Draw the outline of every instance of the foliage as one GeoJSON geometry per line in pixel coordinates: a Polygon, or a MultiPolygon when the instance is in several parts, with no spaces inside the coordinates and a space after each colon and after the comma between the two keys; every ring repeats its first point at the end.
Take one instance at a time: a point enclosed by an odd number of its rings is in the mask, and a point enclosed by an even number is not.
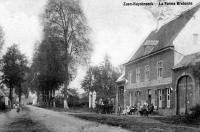
{"type": "Polygon", "coordinates": [[[65,58],[65,64],[68,66],[69,74],[74,74],[75,66],[78,63],[85,63],[88,59],[90,56],[91,51],[91,47],[92,47],[88,37],[89,29],[86,22],[86,19],[80,6],[80,5],[79,1],[69,0],[49,0],[48,4],[47,4],[45,12],[43,15],[44,20],[43,18],[44,29],[45,35],[49,38],[55,38],[60,41],[60,43],[63,48],[61,49],[65,58]]]}
{"type": "Polygon", "coordinates": [[[35,58],[33,65],[32,65],[35,70],[37,70],[33,73],[38,73],[37,77],[38,77],[41,88],[48,87],[53,87],[54,89],[58,89],[59,86],[63,83],[65,76],[63,69],[62,62],[62,57],[60,52],[60,48],[58,44],[53,40],[43,40],[38,49],[38,53],[35,58]]]}
{"type": "Polygon", "coordinates": [[[198,103],[197,105],[193,107],[189,110],[191,110],[191,113],[190,114],[186,114],[184,120],[185,123],[189,123],[196,122],[199,118],[200,120],[200,106],[198,103]]]}
{"type": "Polygon", "coordinates": [[[70,95],[69,93],[68,103],[69,107],[80,107],[80,100],[77,92],[76,89],[69,89],[69,91],[70,95]]]}
{"type": "MultiPolygon", "coordinates": [[[[195,127],[190,127],[182,126],[171,124],[165,123],[161,123],[157,121],[152,119],[152,117],[145,118],[141,117],[129,116],[119,116],[114,114],[110,115],[104,114],[94,114],[90,113],[88,114],[78,113],[76,114],[71,114],[71,115],[82,119],[87,120],[94,122],[99,122],[97,123],[105,124],[113,126],[121,127],[129,130],[135,132],[141,132],[150,131],[155,132],[164,131],[185,132],[195,132],[199,130],[194,128],[195,127]]],[[[156,118],[161,118],[159,117],[153,117],[156,118]]],[[[199,125],[195,126],[198,127],[199,127],[199,125]]],[[[165,118],[167,117],[162,117],[165,118]]]]}
{"type": "MultiPolygon", "coordinates": [[[[20,99],[22,93],[26,93],[26,89],[24,88],[22,88],[22,83],[25,82],[26,76],[28,74],[26,74],[28,70],[28,65],[27,67],[28,62],[25,55],[22,54],[18,49],[17,45],[11,45],[13,46],[9,47],[6,53],[3,57],[3,66],[2,70],[3,74],[2,78],[3,80],[2,82],[7,85],[6,86],[12,90],[12,88],[15,88],[16,90],[16,92],[19,96],[20,99]]],[[[10,98],[12,98],[11,95],[10,98]]]]}
{"type": "Polygon", "coordinates": [[[49,38],[54,39],[60,44],[63,57],[65,61],[61,64],[65,65],[63,67],[66,75],[65,80],[65,98],[67,98],[67,88],[69,84],[70,81],[75,78],[76,73],[78,64],[85,64],[90,57],[90,54],[92,50],[91,42],[90,44],[88,33],[89,29],[87,25],[86,19],[81,8],[79,1],[75,0],[49,0],[46,6],[45,11],[42,17],[44,28],[44,33],[45,38],[49,38]]]}
{"type": "Polygon", "coordinates": [[[31,90],[32,91],[36,91],[39,96],[39,94],[40,92],[43,96],[43,101],[47,103],[48,103],[49,106],[51,101],[51,103],[53,97],[52,93],[55,94],[55,90],[59,89],[60,86],[64,83],[66,76],[63,66],[63,61],[64,61],[61,50],[62,47],[60,47],[59,41],[55,40],[57,39],[48,38],[44,38],[44,40],[39,44],[35,47],[34,55],[33,58],[33,62],[31,66],[31,70],[29,74],[29,78],[28,78],[31,90]],[[47,98],[48,95],[51,98],[47,98]],[[51,92],[51,94],[49,95],[49,92],[51,92]]]}
{"type": "Polygon", "coordinates": [[[113,67],[110,61],[108,56],[106,56],[103,63],[99,66],[93,66],[89,67],[89,68],[83,81],[81,85],[83,89],[87,92],[95,90],[97,93],[97,98],[111,98],[115,97],[115,82],[119,76],[120,74],[117,68],[113,67]]]}
{"type": "Polygon", "coordinates": [[[0,49],[1,51],[4,44],[4,40],[5,42],[4,37],[4,33],[2,27],[0,27],[0,49]]]}

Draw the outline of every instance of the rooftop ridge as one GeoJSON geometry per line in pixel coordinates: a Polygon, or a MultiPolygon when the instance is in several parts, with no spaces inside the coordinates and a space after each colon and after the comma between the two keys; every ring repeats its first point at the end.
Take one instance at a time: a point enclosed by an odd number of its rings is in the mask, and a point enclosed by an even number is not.
{"type": "Polygon", "coordinates": [[[189,11],[196,7],[200,5],[200,2],[198,2],[198,3],[194,5],[189,8],[188,8],[185,10],[176,15],[165,22],[163,22],[161,26],[160,25],[159,29],[154,29],[154,31],[158,30],[163,26],[167,24],[176,19],[187,12],[188,11],[189,11]]]}
{"type": "Polygon", "coordinates": [[[144,44],[146,40],[159,40],[159,42],[149,54],[154,53],[152,52],[158,51],[164,47],[173,46],[173,42],[174,40],[185,26],[191,19],[195,13],[199,10],[200,6],[200,2],[182,12],[180,14],[173,18],[169,21],[162,25],[159,29],[160,30],[154,29],[151,30],[151,31],[144,40],[140,46],[136,51],[132,57],[131,57],[127,63],[131,62],[132,61],[138,59],[136,58],[140,58],[145,55],[144,53],[145,51],[143,47],[144,44]]]}

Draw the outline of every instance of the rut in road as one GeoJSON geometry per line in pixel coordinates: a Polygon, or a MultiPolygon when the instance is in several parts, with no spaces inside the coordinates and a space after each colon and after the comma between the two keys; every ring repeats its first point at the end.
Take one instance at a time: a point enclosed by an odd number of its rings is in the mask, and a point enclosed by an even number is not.
{"type": "Polygon", "coordinates": [[[15,114],[19,114],[13,119],[13,121],[8,124],[5,128],[5,131],[3,132],[28,132],[26,131],[31,132],[52,132],[46,128],[45,127],[45,126],[31,119],[29,112],[30,112],[29,108],[25,107],[23,110],[18,113],[15,114]]]}

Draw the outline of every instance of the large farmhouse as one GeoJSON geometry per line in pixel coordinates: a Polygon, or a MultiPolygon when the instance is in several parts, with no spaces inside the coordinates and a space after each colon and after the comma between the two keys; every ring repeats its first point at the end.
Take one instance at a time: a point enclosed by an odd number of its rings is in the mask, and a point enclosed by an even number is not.
{"type": "Polygon", "coordinates": [[[143,105],[145,102],[149,104],[153,104],[160,114],[167,115],[180,114],[189,112],[191,107],[195,105],[200,102],[200,92],[199,79],[198,74],[193,74],[195,73],[194,69],[199,69],[193,67],[198,67],[198,62],[200,62],[200,53],[198,53],[200,50],[200,9],[200,4],[198,4],[193,7],[183,12],[171,20],[152,31],[144,41],[136,52],[128,62],[124,64],[125,69],[125,73],[117,81],[117,100],[118,106],[143,105]]]}

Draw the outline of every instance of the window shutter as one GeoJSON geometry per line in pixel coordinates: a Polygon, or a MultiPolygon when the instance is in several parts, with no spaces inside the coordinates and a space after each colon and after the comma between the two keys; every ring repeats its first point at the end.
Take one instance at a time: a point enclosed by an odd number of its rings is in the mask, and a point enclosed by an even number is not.
{"type": "Polygon", "coordinates": [[[157,108],[158,110],[159,104],[159,97],[158,90],[159,89],[155,90],[155,105],[157,108]]]}
{"type": "Polygon", "coordinates": [[[171,91],[170,94],[170,108],[174,108],[175,101],[174,103],[175,100],[174,93],[174,92],[170,90],[171,91]]]}
{"type": "Polygon", "coordinates": [[[167,89],[165,88],[166,89],[162,89],[162,108],[166,108],[167,106],[167,89]]]}

